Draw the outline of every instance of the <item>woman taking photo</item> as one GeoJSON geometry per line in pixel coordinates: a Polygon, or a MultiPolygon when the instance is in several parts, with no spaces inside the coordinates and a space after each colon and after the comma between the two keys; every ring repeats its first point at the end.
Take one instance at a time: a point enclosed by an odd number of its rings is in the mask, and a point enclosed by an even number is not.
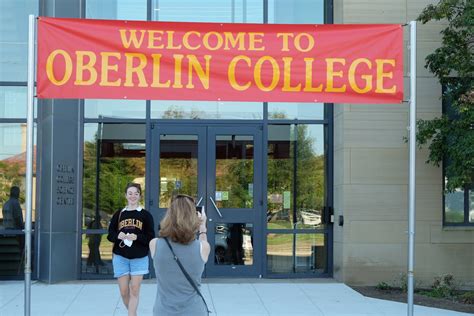
{"type": "Polygon", "coordinates": [[[208,315],[208,310],[205,301],[200,292],[201,277],[210,252],[210,246],[207,241],[206,216],[204,209],[198,213],[192,197],[185,195],[177,195],[171,202],[166,214],[160,224],[159,237],[150,241],[150,251],[153,259],[157,282],[157,293],[153,315],[197,315],[208,315]]]}
{"type": "Polygon", "coordinates": [[[140,184],[134,183],[129,183],[125,189],[125,197],[128,203],[125,208],[116,212],[112,218],[109,227],[108,240],[114,243],[113,250],[113,262],[114,275],[118,280],[122,300],[128,311],[128,316],[136,316],[139,299],[140,286],[144,275],[149,273],[148,266],[148,245],[150,240],[154,238],[154,224],[152,215],[139,205],[141,190],[140,184]]]}

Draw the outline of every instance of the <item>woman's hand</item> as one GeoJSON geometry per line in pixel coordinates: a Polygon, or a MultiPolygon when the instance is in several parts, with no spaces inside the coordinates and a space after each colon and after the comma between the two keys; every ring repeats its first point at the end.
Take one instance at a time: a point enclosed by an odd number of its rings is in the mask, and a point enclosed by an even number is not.
{"type": "Polygon", "coordinates": [[[127,238],[128,240],[135,241],[137,239],[137,235],[133,233],[132,233],[128,235],[127,238]]]}
{"type": "Polygon", "coordinates": [[[200,231],[204,231],[206,230],[207,220],[207,216],[205,211],[205,207],[203,205],[202,210],[199,214],[198,212],[198,217],[200,220],[201,221],[200,226],[200,231]]]}
{"type": "Polygon", "coordinates": [[[117,238],[120,240],[122,240],[126,239],[126,234],[122,232],[120,232],[117,238]]]}

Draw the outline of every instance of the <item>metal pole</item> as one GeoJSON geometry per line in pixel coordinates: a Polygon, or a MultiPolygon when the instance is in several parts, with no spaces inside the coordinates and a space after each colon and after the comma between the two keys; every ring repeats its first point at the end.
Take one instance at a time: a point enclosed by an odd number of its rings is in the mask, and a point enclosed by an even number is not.
{"type": "Polygon", "coordinates": [[[415,198],[416,194],[415,187],[416,183],[415,179],[416,169],[415,171],[416,159],[416,21],[411,21],[410,24],[410,109],[409,120],[410,124],[409,131],[409,198],[408,231],[409,234],[408,239],[408,271],[407,276],[408,294],[407,315],[412,316],[414,311],[413,301],[414,287],[414,257],[415,235],[415,209],[415,198]]]}
{"type": "Polygon", "coordinates": [[[34,89],[35,57],[35,45],[34,41],[35,37],[35,15],[29,15],[28,57],[28,76],[27,87],[28,91],[27,98],[27,137],[26,160],[26,209],[25,232],[25,266],[24,273],[25,277],[24,312],[25,316],[30,316],[31,294],[31,248],[32,226],[32,209],[33,159],[33,128],[34,89]]]}

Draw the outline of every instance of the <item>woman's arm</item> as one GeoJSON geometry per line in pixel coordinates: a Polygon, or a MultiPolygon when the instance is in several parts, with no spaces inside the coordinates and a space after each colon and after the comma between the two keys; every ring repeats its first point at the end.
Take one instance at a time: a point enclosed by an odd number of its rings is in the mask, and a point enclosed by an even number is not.
{"type": "Polygon", "coordinates": [[[145,211],[146,212],[146,220],[144,224],[144,228],[143,232],[136,235],[136,240],[146,246],[155,236],[154,226],[154,222],[153,217],[149,212],[145,211]]]}
{"type": "Polygon", "coordinates": [[[108,234],[107,239],[111,242],[115,243],[117,241],[118,237],[118,215],[120,212],[121,211],[117,211],[113,216],[110,222],[108,229],[108,234]]]}
{"type": "Polygon", "coordinates": [[[209,257],[210,251],[210,245],[207,240],[207,237],[206,240],[202,240],[200,237],[201,247],[201,257],[204,262],[207,263],[209,257]]]}
{"type": "Polygon", "coordinates": [[[159,238],[153,238],[149,243],[149,247],[150,253],[152,258],[154,258],[156,247],[156,243],[158,239],[159,238]]]}
{"type": "Polygon", "coordinates": [[[204,262],[207,262],[208,260],[209,255],[210,251],[210,245],[207,239],[207,217],[205,212],[205,208],[203,206],[202,211],[198,216],[199,216],[201,220],[201,223],[199,229],[199,237],[198,237],[201,244],[201,257],[204,262]]]}

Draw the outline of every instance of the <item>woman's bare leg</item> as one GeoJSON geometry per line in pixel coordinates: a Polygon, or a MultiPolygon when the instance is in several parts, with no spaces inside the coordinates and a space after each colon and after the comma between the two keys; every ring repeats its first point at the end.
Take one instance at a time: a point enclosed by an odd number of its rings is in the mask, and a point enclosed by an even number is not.
{"type": "Polygon", "coordinates": [[[118,280],[119,287],[122,300],[124,304],[127,309],[129,308],[130,294],[130,276],[128,275],[124,275],[126,276],[119,277],[118,280]]]}
{"type": "Polygon", "coordinates": [[[136,276],[131,276],[130,289],[129,302],[128,307],[128,315],[131,316],[136,316],[137,309],[139,301],[139,296],[141,283],[143,279],[143,275],[134,275],[136,276]]]}

